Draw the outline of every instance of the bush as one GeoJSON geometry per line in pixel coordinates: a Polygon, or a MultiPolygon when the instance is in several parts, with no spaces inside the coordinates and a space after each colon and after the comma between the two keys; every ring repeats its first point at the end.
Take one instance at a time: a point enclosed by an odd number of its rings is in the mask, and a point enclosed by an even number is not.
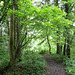
{"type": "Polygon", "coordinates": [[[58,61],[62,61],[61,62],[63,61],[63,56],[61,55],[55,54],[51,54],[50,56],[58,61]]]}
{"type": "Polygon", "coordinates": [[[45,50],[41,50],[40,49],[39,54],[47,54],[47,51],[45,50]]]}
{"type": "Polygon", "coordinates": [[[6,55],[0,55],[0,70],[4,69],[7,65],[8,67],[9,61],[9,56],[5,54],[6,55]]]}
{"type": "Polygon", "coordinates": [[[63,64],[66,66],[66,70],[69,75],[75,75],[75,59],[63,58],[63,64]]]}
{"type": "Polygon", "coordinates": [[[26,52],[24,56],[22,56],[22,61],[17,63],[15,69],[16,70],[12,70],[11,68],[7,70],[4,74],[5,75],[14,75],[14,73],[15,71],[15,75],[45,75],[45,67],[46,65],[45,61],[42,56],[37,53],[31,52],[32,51],[29,52],[28,50],[27,54],[26,52]]]}
{"type": "Polygon", "coordinates": [[[22,59],[22,62],[20,63],[25,64],[24,67],[24,71],[25,75],[44,75],[45,73],[45,64],[46,66],[45,61],[43,58],[43,57],[36,53],[30,53],[29,55],[25,55],[22,59]]]}

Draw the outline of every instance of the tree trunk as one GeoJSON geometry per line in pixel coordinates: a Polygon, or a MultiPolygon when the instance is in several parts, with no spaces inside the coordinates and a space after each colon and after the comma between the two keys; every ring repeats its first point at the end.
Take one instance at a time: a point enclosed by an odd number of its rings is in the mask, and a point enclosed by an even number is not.
{"type": "MultiPolygon", "coordinates": [[[[58,35],[59,39],[57,39],[57,52],[55,53],[60,54],[61,54],[62,50],[62,46],[59,44],[58,40],[60,39],[59,32],[58,30],[57,32],[57,37],[58,35]]],[[[58,4],[58,0],[54,0],[54,5],[56,6],[60,6],[58,4]]],[[[58,27],[58,29],[59,29],[59,28],[58,27]]]]}
{"type": "Polygon", "coordinates": [[[62,52],[62,45],[60,45],[60,55],[62,52]]]}
{"type": "Polygon", "coordinates": [[[0,29],[0,50],[2,50],[2,41],[3,43],[2,34],[2,26],[0,29]]]}
{"type": "Polygon", "coordinates": [[[13,61],[14,59],[14,21],[13,20],[14,16],[12,15],[10,18],[10,31],[9,38],[9,42],[10,54],[10,64],[13,65],[11,64],[15,61],[13,61]]]}
{"type": "Polygon", "coordinates": [[[62,46],[59,45],[59,43],[57,43],[57,54],[61,54],[62,50],[62,46]]]}
{"type": "Polygon", "coordinates": [[[61,54],[62,52],[62,44],[61,46],[58,42],[57,45],[57,54],[61,54]]]}
{"type": "MultiPolygon", "coordinates": [[[[70,57],[70,42],[69,33],[68,33],[69,31],[70,30],[66,29],[67,31],[67,35],[68,35],[67,40],[67,55],[69,59],[70,57]]],[[[67,13],[66,17],[66,19],[69,13],[69,4],[67,2],[65,5],[65,12],[67,13]]],[[[69,0],[65,0],[67,1],[69,0]]]]}
{"type": "Polygon", "coordinates": [[[65,41],[63,53],[64,57],[66,54],[66,38],[65,41]]]}
{"type": "MultiPolygon", "coordinates": [[[[14,58],[15,54],[14,41],[14,33],[15,29],[14,31],[15,20],[15,16],[13,12],[12,15],[10,17],[10,22],[9,35],[9,43],[10,55],[10,66],[14,68],[15,67],[14,64],[15,66],[15,62],[14,58]]],[[[14,0],[12,2],[13,5],[11,7],[12,10],[15,10],[14,2],[15,4],[14,0]]]]}
{"type": "Polygon", "coordinates": [[[51,55],[51,46],[49,42],[49,38],[47,33],[46,32],[47,36],[47,41],[49,48],[49,52],[51,55]]]}
{"type": "Polygon", "coordinates": [[[65,57],[66,53],[66,42],[64,45],[64,49],[63,54],[65,57]]]}
{"type": "Polygon", "coordinates": [[[70,57],[70,42],[68,38],[67,43],[67,55],[69,59],[70,57]]]}
{"type": "Polygon", "coordinates": [[[2,26],[0,29],[0,37],[2,37],[2,26]]]}

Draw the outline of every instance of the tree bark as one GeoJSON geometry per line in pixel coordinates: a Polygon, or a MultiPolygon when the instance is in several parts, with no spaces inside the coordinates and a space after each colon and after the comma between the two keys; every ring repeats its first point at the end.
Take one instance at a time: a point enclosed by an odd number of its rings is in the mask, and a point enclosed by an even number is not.
{"type": "Polygon", "coordinates": [[[49,52],[51,55],[51,46],[49,42],[49,37],[47,33],[46,32],[47,36],[47,41],[49,48],[49,52]]]}
{"type": "Polygon", "coordinates": [[[57,54],[61,54],[62,52],[62,44],[61,46],[58,42],[57,45],[57,54]]]}
{"type": "MultiPolygon", "coordinates": [[[[57,37],[58,35],[59,39],[57,39],[57,52],[55,53],[60,54],[61,54],[62,50],[62,45],[59,44],[58,40],[60,39],[59,32],[58,30],[57,32],[57,37]]],[[[60,6],[58,4],[58,0],[54,0],[54,5],[56,6],[60,6]]],[[[59,29],[59,28],[58,27],[58,29],[59,29]]]]}
{"type": "Polygon", "coordinates": [[[70,41],[71,40],[67,39],[67,55],[69,59],[70,57],[70,41]]]}
{"type": "MultiPolygon", "coordinates": [[[[67,36],[68,34],[67,40],[67,55],[69,59],[70,57],[70,42],[69,33],[68,32],[70,31],[67,29],[66,28],[67,32],[67,36]]],[[[67,13],[66,18],[68,17],[69,11],[69,4],[67,2],[65,5],[65,12],[67,13]]],[[[65,0],[67,1],[69,0],[65,0]]]]}
{"type": "Polygon", "coordinates": [[[14,18],[13,14],[10,18],[10,31],[9,38],[9,42],[10,54],[10,63],[12,64],[14,61],[13,62],[14,58],[14,25],[13,16],[14,18]]]}
{"type": "MultiPolygon", "coordinates": [[[[9,43],[10,55],[10,66],[13,67],[14,67],[15,63],[15,62],[14,58],[15,54],[14,41],[14,34],[15,28],[14,30],[15,20],[15,14],[13,12],[12,15],[10,17],[10,22],[9,35],[9,43]]],[[[13,0],[12,3],[14,5],[11,6],[11,10],[15,10],[15,5],[14,7],[15,1],[13,0]]]]}
{"type": "Polygon", "coordinates": [[[3,43],[2,34],[2,25],[0,28],[0,50],[2,50],[2,41],[3,43]]]}
{"type": "Polygon", "coordinates": [[[66,54],[66,38],[65,41],[63,53],[64,57],[66,54]]]}

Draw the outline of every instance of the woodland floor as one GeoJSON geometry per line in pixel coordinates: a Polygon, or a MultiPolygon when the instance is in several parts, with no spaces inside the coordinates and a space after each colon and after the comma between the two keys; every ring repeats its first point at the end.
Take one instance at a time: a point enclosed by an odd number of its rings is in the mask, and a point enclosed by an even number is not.
{"type": "Polygon", "coordinates": [[[44,58],[47,63],[46,70],[46,75],[69,75],[67,74],[66,74],[65,70],[63,69],[65,69],[60,61],[57,61],[57,60],[53,58],[48,55],[43,55],[44,58]]]}

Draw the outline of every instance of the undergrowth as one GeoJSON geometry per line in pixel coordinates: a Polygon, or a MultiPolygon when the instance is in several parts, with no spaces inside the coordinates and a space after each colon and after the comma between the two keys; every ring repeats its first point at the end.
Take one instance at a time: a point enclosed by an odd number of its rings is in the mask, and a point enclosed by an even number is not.
{"type": "Polygon", "coordinates": [[[49,53],[45,50],[41,50],[37,52],[40,52],[38,53],[43,55],[45,54],[47,54],[49,53]]]}
{"type": "Polygon", "coordinates": [[[2,70],[6,67],[8,66],[9,62],[9,56],[5,54],[4,55],[0,55],[0,70],[2,70]]]}
{"type": "Polygon", "coordinates": [[[68,59],[70,58],[63,58],[63,64],[67,67],[65,69],[68,74],[71,75],[75,75],[75,58],[71,59],[73,58],[68,59]]]}
{"type": "Polygon", "coordinates": [[[63,61],[63,56],[61,55],[55,54],[51,54],[50,56],[58,61],[63,61]]]}
{"type": "Polygon", "coordinates": [[[33,52],[29,52],[31,51],[27,52],[29,51],[25,52],[25,53],[22,57],[22,61],[17,63],[14,70],[13,71],[10,67],[7,71],[5,71],[4,75],[14,75],[15,72],[15,75],[45,75],[45,69],[46,63],[42,56],[37,53],[33,52]]]}

